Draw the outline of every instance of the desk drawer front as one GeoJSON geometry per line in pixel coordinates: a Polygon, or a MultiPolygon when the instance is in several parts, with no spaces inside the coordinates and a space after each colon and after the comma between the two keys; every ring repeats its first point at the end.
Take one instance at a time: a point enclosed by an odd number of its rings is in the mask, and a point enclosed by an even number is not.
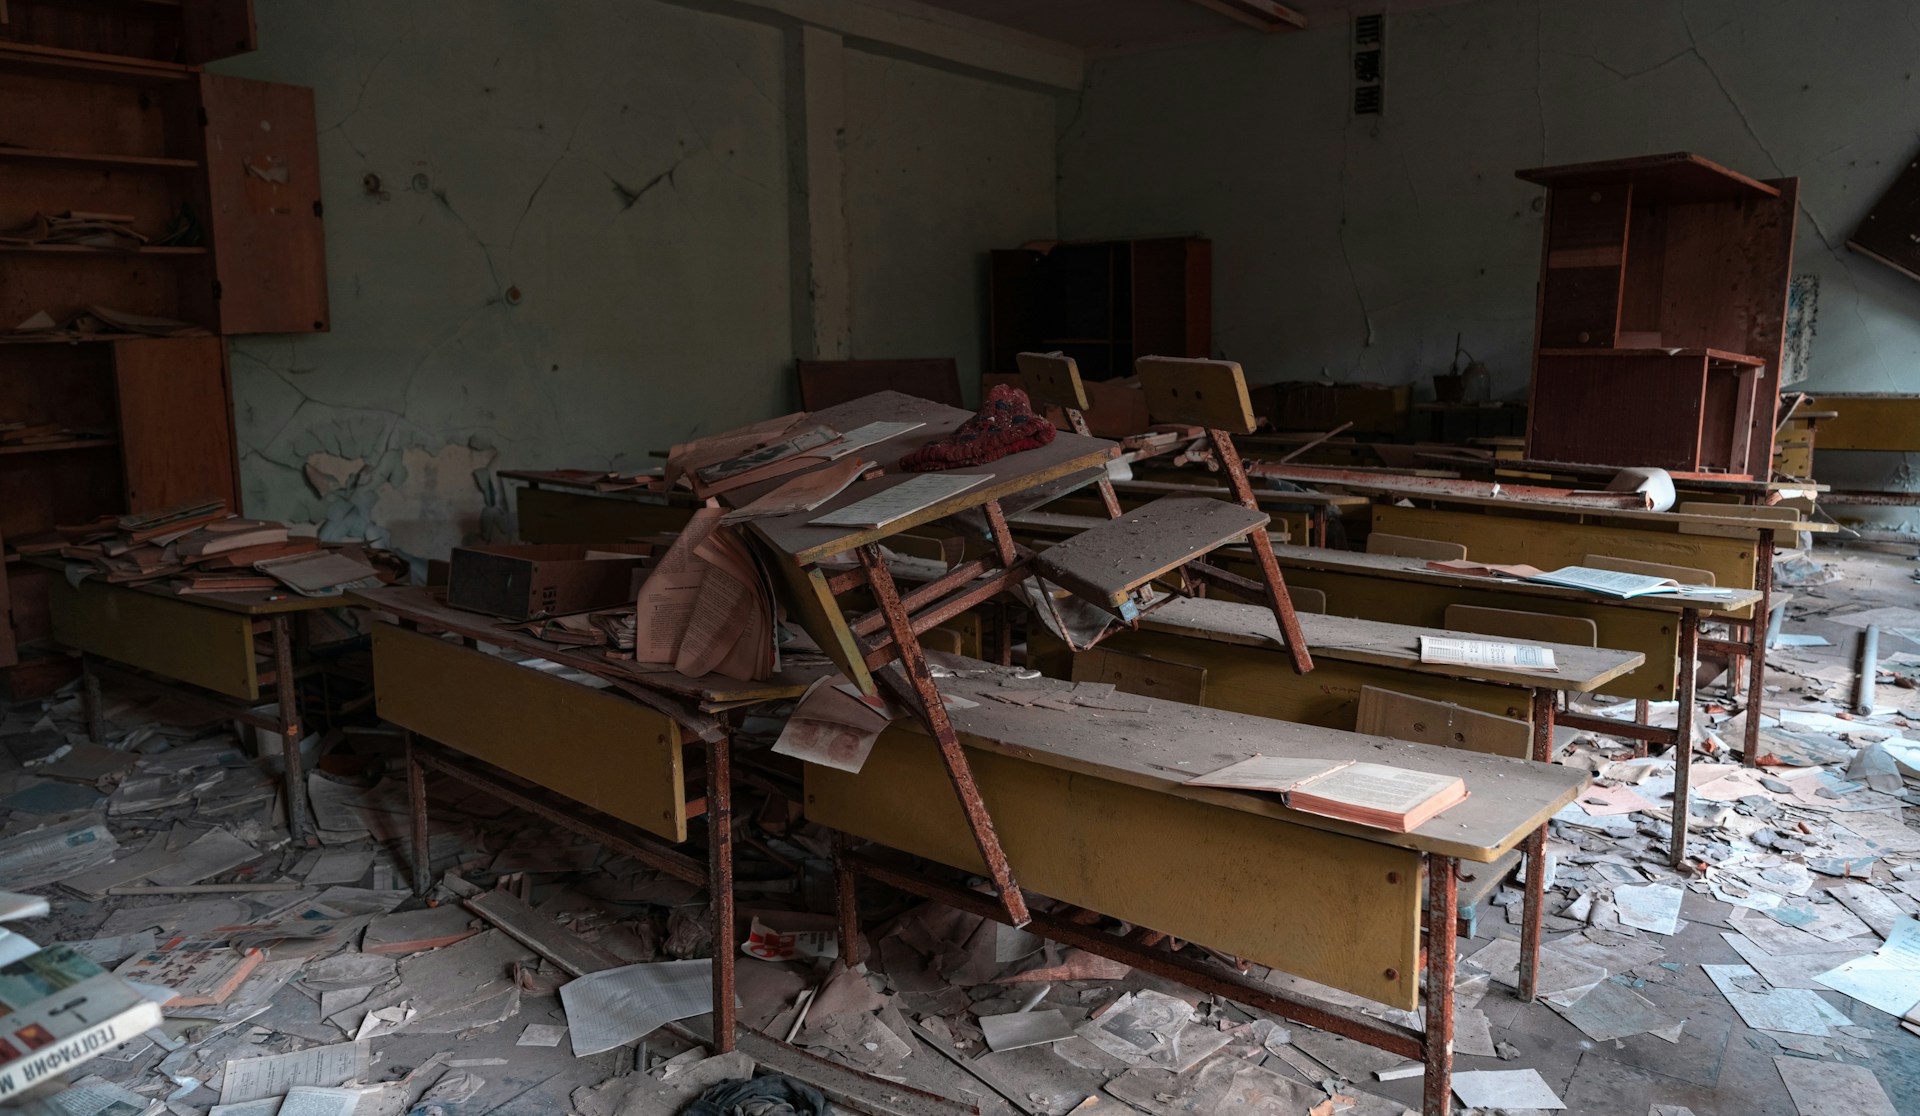
{"type": "Polygon", "coordinates": [[[250,702],[258,699],[259,693],[250,617],[243,614],[90,581],[75,587],[58,575],[48,580],[54,639],[62,645],[250,702]]]}
{"type": "MultiPolygon", "coordinates": [[[[1418,853],[969,748],[967,753],[1018,881],[1032,891],[1203,944],[1392,1006],[1410,1009],[1416,1004],[1421,862],[1418,853]]],[[[898,727],[883,734],[859,775],[809,765],[806,771],[807,817],[865,839],[967,870],[985,872],[933,741],[898,727]]]]}
{"type": "Polygon", "coordinates": [[[663,715],[623,697],[558,678],[443,640],[380,622],[374,628],[373,649],[378,710],[383,717],[450,748],[499,767],[568,798],[676,842],[685,840],[687,815],[679,728],[663,715]]]}

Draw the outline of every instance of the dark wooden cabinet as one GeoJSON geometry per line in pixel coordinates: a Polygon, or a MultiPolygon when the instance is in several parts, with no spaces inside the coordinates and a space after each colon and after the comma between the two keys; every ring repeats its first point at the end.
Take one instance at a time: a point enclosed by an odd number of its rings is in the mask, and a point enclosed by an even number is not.
{"type": "Polygon", "coordinates": [[[1211,355],[1211,242],[1197,237],[1078,243],[993,251],[990,272],[990,373],[1017,374],[1015,355],[1023,351],[1060,351],[1074,358],[1083,376],[1094,381],[1133,375],[1133,360],[1140,356],[1206,357],[1211,355]]]}
{"type": "Polygon", "coordinates": [[[1655,465],[1677,472],[1739,477],[1768,475],[1772,451],[1797,200],[1797,178],[1757,181],[1689,153],[1519,171],[1518,177],[1549,188],[1526,451],[1535,460],[1626,466],[1655,465]]]}
{"type": "Polygon", "coordinates": [[[257,49],[257,40],[251,0],[10,0],[0,7],[0,40],[60,50],[153,61],[200,64],[257,49]]]}
{"type": "Polygon", "coordinates": [[[324,331],[328,316],[312,92],[300,87],[206,74],[198,64],[254,49],[251,0],[3,0],[0,15],[0,233],[71,211],[121,215],[146,240],[136,248],[45,242],[0,242],[0,423],[58,428],[31,441],[12,440],[0,429],[0,547],[8,559],[0,603],[0,667],[15,664],[21,644],[47,638],[46,571],[24,562],[5,542],[63,525],[216,497],[241,510],[226,334],[324,331]],[[134,322],[121,314],[168,320],[173,326],[134,322]],[[59,329],[23,329],[36,319],[59,329]]]}

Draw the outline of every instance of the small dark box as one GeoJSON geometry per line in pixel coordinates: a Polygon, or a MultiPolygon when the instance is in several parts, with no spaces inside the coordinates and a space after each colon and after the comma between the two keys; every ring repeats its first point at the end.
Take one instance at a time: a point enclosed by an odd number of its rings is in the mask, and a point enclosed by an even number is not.
{"type": "Polygon", "coordinates": [[[611,544],[552,544],[455,548],[452,553],[448,577],[447,602],[455,607],[516,620],[525,620],[632,604],[640,576],[655,548],[642,542],[611,544]],[[599,557],[608,553],[623,557],[599,557]]]}

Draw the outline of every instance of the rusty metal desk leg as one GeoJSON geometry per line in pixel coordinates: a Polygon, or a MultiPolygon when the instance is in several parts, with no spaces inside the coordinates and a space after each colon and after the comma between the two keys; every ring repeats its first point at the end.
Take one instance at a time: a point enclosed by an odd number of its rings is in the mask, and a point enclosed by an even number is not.
{"type": "Polygon", "coordinates": [[[1330,511],[1325,505],[1317,505],[1310,511],[1307,545],[1324,549],[1330,547],[1329,532],[1330,511]]]}
{"type": "Polygon", "coordinates": [[[1679,673],[1676,691],[1676,729],[1674,739],[1675,780],[1672,801],[1672,826],[1670,862],[1674,868],[1684,868],[1690,809],[1689,794],[1695,712],[1695,679],[1698,663],[1698,648],[1701,616],[1698,610],[1688,608],[1682,612],[1678,653],[1679,673]]]}
{"type": "Polygon", "coordinates": [[[424,770],[417,760],[415,753],[415,736],[410,730],[404,733],[406,769],[408,785],[413,853],[413,879],[415,895],[425,896],[432,887],[430,849],[430,835],[424,775],[424,770]]]}
{"type": "Polygon", "coordinates": [[[1755,551],[1755,588],[1760,594],[1749,628],[1750,645],[1749,656],[1750,682],[1748,687],[1743,764],[1748,767],[1757,767],[1760,749],[1760,731],[1764,701],[1764,679],[1767,649],[1766,636],[1772,605],[1772,571],[1774,542],[1771,532],[1763,532],[1757,541],[1755,551]]]}
{"type": "MultiPolygon", "coordinates": [[[[957,735],[947,715],[945,707],[896,586],[877,545],[861,546],[857,552],[869,578],[869,587],[884,617],[910,691],[920,707],[920,718],[936,743],[1000,902],[1015,927],[1025,927],[1031,917],[957,735]]],[[[1003,546],[1003,553],[1012,548],[1004,528],[996,521],[996,544],[1003,546]]],[[[997,507],[989,506],[990,519],[998,520],[997,507]]]]}
{"type": "MultiPolygon", "coordinates": [[[[1271,544],[1267,529],[1263,527],[1250,533],[1248,543],[1260,568],[1270,608],[1285,639],[1287,651],[1296,674],[1306,674],[1314,668],[1303,632],[1271,544]]],[[[1252,512],[1260,510],[1242,461],[1229,435],[1225,431],[1209,429],[1208,433],[1221,464],[1227,474],[1238,503],[1252,512]]]]}
{"type": "MultiPolygon", "coordinates": [[[[1517,992],[1522,1002],[1531,1002],[1535,999],[1544,908],[1545,874],[1545,843],[1548,826],[1544,823],[1526,838],[1524,867],[1527,874],[1524,890],[1522,932],[1517,992]]],[[[1540,687],[1532,692],[1532,759],[1538,762],[1553,762],[1554,692],[1540,687]]]]}
{"type": "Polygon", "coordinates": [[[287,810],[291,835],[296,844],[311,844],[314,839],[308,827],[306,782],[300,755],[301,722],[298,704],[298,687],[295,673],[289,615],[277,612],[270,620],[275,676],[275,693],[279,716],[279,730],[282,736],[285,771],[287,810]]]}
{"type": "Polygon", "coordinates": [[[706,821],[708,836],[708,884],[714,948],[712,969],[715,1049],[717,1053],[730,1053],[736,1045],[736,1010],[734,992],[735,956],[736,952],[733,883],[733,823],[731,807],[731,769],[730,737],[724,735],[708,746],[707,771],[706,821]]]}
{"type": "Polygon", "coordinates": [[[1454,992],[1456,951],[1457,862],[1452,858],[1430,853],[1425,855],[1428,890],[1429,922],[1427,951],[1423,1094],[1423,1116],[1449,1116],[1450,1100],[1455,1015],[1454,992]]]}
{"type": "Polygon", "coordinates": [[[80,658],[82,677],[82,694],[90,741],[98,746],[105,743],[104,707],[99,678],[94,668],[93,657],[82,651],[80,658]]]}
{"type": "Polygon", "coordinates": [[[841,958],[849,969],[859,966],[864,959],[860,944],[857,899],[857,878],[846,856],[852,843],[845,833],[835,830],[831,835],[834,879],[837,900],[841,958]]]}

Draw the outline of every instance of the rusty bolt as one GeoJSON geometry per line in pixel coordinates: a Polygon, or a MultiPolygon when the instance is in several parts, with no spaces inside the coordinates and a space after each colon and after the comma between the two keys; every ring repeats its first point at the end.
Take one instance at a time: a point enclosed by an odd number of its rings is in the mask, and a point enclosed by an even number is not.
{"type": "Polygon", "coordinates": [[[521,290],[516,286],[511,286],[505,292],[505,300],[512,305],[518,305],[522,300],[523,296],[521,290]]]}

